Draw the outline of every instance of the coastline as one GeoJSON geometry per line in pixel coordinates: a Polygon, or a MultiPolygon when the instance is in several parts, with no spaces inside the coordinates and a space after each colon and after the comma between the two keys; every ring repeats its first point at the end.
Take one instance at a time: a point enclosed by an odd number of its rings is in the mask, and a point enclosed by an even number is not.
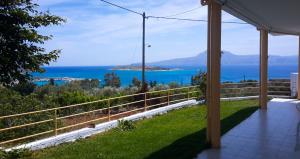
{"type": "MultiPolygon", "coordinates": [[[[32,77],[41,85],[49,82],[48,80],[51,78],[56,78],[68,80],[93,79],[99,79],[99,81],[104,82],[104,77],[106,73],[115,72],[120,78],[122,86],[127,86],[131,84],[134,77],[141,79],[141,69],[131,69],[127,68],[119,69],[113,67],[85,66],[80,67],[46,67],[45,72],[41,73],[31,73],[32,77]]],[[[174,68],[165,69],[159,70],[146,70],[146,81],[156,81],[161,84],[164,84],[172,82],[176,82],[182,84],[189,84],[191,80],[191,76],[195,75],[201,70],[207,70],[204,66],[197,68],[191,68],[189,67],[180,69],[174,68]]],[[[237,82],[244,79],[250,79],[259,80],[259,67],[255,66],[242,66],[238,67],[234,66],[222,66],[221,82],[230,81],[237,82]]],[[[298,67],[296,65],[294,66],[283,67],[279,66],[269,66],[269,78],[290,78],[290,72],[297,72],[298,67]]],[[[59,83],[63,83],[63,81],[59,81],[59,83]]]]}
{"type": "MultiPolygon", "coordinates": [[[[177,68],[175,69],[152,69],[154,70],[150,69],[145,69],[145,71],[175,71],[184,70],[182,69],[177,68]]],[[[119,69],[112,68],[108,70],[115,71],[142,71],[142,69],[133,69],[127,68],[128,69],[123,68],[125,69],[120,68],[120,69],[119,69]]]]}

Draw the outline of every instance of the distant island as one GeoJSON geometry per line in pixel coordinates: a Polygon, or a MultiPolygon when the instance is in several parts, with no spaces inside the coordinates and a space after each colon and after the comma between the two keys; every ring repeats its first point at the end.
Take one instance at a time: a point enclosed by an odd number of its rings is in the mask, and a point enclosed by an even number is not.
{"type": "MultiPolygon", "coordinates": [[[[192,57],[178,58],[147,63],[148,66],[171,67],[181,68],[186,67],[193,67],[206,66],[207,62],[206,63],[207,57],[207,52],[205,51],[197,55],[192,57]]],[[[259,53],[252,55],[242,55],[236,54],[226,51],[222,51],[221,59],[222,63],[222,66],[227,65],[242,65],[247,66],[251,65],[258,66],[259,64],[259,53]]],[[[268,62],[270,66],[281,66],[294,65],[298,65],[298,57],[297,55],[287,56],[269,55],[268,62]]],[[[130,64],[133,65],[142,65],[139,63],[135,63],[137,64],[130,64]]]]}
{"type": "MultiPolygon", "coordinates": [[[[112,70],[134,70],[138,71],[142,70],[142,66],[138,65],[127,65],[125,66],[117,66],[111,69],[112,70]]],[[[164,71],[179,70],[175,68],[170,68],[157,66],[145,66],[145,70],[148,71],[164,71]]]]}

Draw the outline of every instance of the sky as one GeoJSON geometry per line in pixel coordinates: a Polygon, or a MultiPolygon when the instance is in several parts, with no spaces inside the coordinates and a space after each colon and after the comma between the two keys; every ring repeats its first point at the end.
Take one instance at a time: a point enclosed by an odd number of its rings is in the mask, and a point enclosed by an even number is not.
{"type": "MultiPolygon", "coordinates": [[[[52,26],[40,29],[41,34],[53,35],[52,40],[45,43],[45,48],[49,51],[56,49],[62,49],[59,60],[50,64],[50,66],[98,66],[123,65],[140,62],[142,49],[142,17],[140,16],[104,3],[99,0],[35,0],[40,6],[40,10],[48,11],[52,14],[60,16],[68,21],[61,26],[52,26]]],[[[194,56],[206,50],[207,44],[207,22],[196,22],[147,18],[146,21],[146,44],[152,47],[146,47],[146,62],[151,62],[177,58],[194,56]]],[[[190,10],[192,11],[172,17],[196,19],[207,19],[207,7],[201,5],[199,0],[107,0],[109,1],[142,13],[145,12],[147,16],[171,16],[175,14],[190,10]]],[[[259,54],[259,33],[256,28],[248,24],[230,24],[222,23],[222,49],[240,55],[255,54],[259,54]]],[[[269,36],[269,54],[286,56],[293,55],[297,55],[298,43],[298,38],[294,36],[269,36]]],[[[222,12],[222,21],[243,22],[225,12],[222,12]]]]}

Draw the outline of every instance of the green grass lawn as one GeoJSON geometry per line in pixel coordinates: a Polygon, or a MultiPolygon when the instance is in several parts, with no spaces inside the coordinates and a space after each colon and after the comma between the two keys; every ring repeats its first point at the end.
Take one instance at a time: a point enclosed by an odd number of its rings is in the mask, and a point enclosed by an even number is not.
{"type": "MultiPolygon", "coordinates": [[[[43,159],[139,159],[143,158],[150,159],[188,159],[193,158],[204,149],[208,147],[206,140],[206,120],[207,106],[194,106],[172,111],[164,115],[157,116],[153,118],[139,121],[135,123],[136,129],[129,131],[120,131],[116,129],[85,139],[73,143],[65,144],[35,152],[34,154],[34,158],[43,159]]],[[[222,134],[223,134],[252,114],[258,108],[258,104],[257,100],[246,100],[242,101],[221,102],[221,116],[222,134]]]]}

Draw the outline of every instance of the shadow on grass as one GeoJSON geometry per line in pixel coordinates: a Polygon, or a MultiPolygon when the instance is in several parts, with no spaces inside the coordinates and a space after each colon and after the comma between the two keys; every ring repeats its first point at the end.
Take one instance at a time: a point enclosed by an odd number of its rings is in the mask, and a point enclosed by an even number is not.
{"type": "MultiPolygon", "coordinates": [[[[163,148],[160,150],[153,153],[149,155],[146,159],[190,159],[194,158],[203,150],[210,147],[206,141],[206,128],[204,128],[197,132],[184,137],[177,140],[168,146],[163,148]]],[[[228,131],[248,117],[259,108],[257,107],[250,107],[241,110],[233,114],[226,118],[221,120],[221,131],[222,135],[228,131]]]]}

